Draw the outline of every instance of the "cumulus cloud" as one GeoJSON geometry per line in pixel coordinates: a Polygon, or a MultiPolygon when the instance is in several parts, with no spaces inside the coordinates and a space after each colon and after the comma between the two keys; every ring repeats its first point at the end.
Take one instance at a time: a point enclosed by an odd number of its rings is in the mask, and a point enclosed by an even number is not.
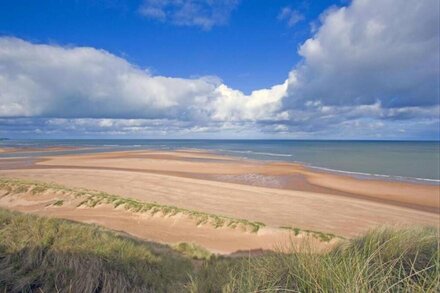
{"type": "Polygon", "coordinates": [[[254,91],[249,97],[239,91],[230,89],[217,78],[208,76],[195,79],[172,78],[154,75],[131,64],[121,58],[104,51],[88,47],[65,47],[35,44],[15,38],[0,38],[0,117],[21,117],[88,118],[155,119],[173,119],[193,121],[198,124],[211,119],[218,121],[231,120],[250,120],[267,119],[281,107],[280,101],[287,87],[287,83],[265,90],[254,91]]]}
{"type": "MultiPolygon", "coordinates": [[[[156,76],[106,51],[88,47],[66,47],[37,44],[14,38],[0,38],[0,135],[11,133],[33,134],[38,133],[58,135],[68,132],[96,135],[167,136],[227,135],[244,137],[260,134],[264,137],[339,138],[438,138],[440,109],[439,94],[439,3],[435,0],[408,0],[404,2],[397,0],[354,0],[349,6],[328,10],[321,16],[321,24],[312,37],[303,43],[297,51],[304,58],[289,74],[285,82],[266,89],[255,90],[249,95],[225,85],[218,77],[203,77],[191,79],[156,76]]],[[[165,9],[165,18],[171,17],[165,9]]],[[[159,3],[172,3],[168,1],[155,1],[159,3]]]]}
{"type": "Polygon", "coordinates": [[[139,10],[142,15],[148,18],[164,22],[166,21],[176,25],[185,26],[198,26],[206,30],[210,29],[214,26],[227,24],[231,13],[237,6],[240,0],[145,0],[139,10]]]}
{"type": "Polygon", "coordinates": [[[232,89],[223,84],[219,86],[216,90],[219,98],[214,101],[212,105],[214,111],[211,119],[223,121],[255,121],[268,120],[275,121],[288,119],[287,112],[280,112],[281,102],[286,94],[287,86],[287,81],[282,84],[273,86],[269,89],[263,89],[254,91],[248,96],[244,95],[241,91],[232,89]]]}
{"type": "Polygon", "coordinates": [[[435,0],[410,0],[402,2],[397,0],[355,0],[350,6],[330,10],[322,16],[322,24],[314,36],[299,47],[299,54],[305,59],[290,75],[289,90],[289,99],[285,100],[286,108],[303,106],[307,101],[319,101],[325,105],[366,105],[378,102],[385,108],[416,106],[430,106],[438,104],[439,84],[439,2],[435,0]]]}
{"type": "Polygon", "coordinates": [[[196,106],[206,104],[212,97],[220,81],[214,78],[182,79],[151,75],[149,72],[136,67],[125,60],[102,50],[84,47],[67,48],[56,46],[34,44],[14,38],[0,38],[0,116],[6,117],[21,116],[96,118],[108,117],[117,118],[141,118],[174,117],[178,115],[183,119],[205,114],[203,108],[196,106]]]}

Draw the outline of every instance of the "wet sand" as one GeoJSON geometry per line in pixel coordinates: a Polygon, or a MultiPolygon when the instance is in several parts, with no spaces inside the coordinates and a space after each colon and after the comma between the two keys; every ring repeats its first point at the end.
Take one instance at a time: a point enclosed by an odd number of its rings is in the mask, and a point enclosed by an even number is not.
{"type": "Polygon", "coordinates": [[[39,148],[33,147],[0,147],[0,153],[8,154],[11,153],[17,153],[17,155],[21,153],[38,152],[42,152],[63,151],[68,151],[70,150],[83,149],[78,147],[72,146],[54,146],[52,147],[44,147],[39,148]]]}
{"type": "MultiPolygon", "coordinates": [[[[231,252],[244,249],[267,249],[279,242],[286,242],[285,230],[280,232],[280,226],[290,226],[336,234],[346,237],[353,237],[379,225],[439,225],[440,186],[374,180],[366,180],[311,170],[300,165],[289,163],[270,163],[240,159],[201,152],[187,151],[162,152],[156,151],[126,151],[103,153],[44,157],[31,162],[24,162],[17,159],[0,159],[0,176],[59,183],[71,187],[80,187],[103,191],[144,201],[171,205],[199,211],[262,222],[267,225],[266,234],[252,235],[238,231],[225,231],[198,227],[175,218],[173,224],[160,224],[162,220],[122,214],[122,211],[110,212],[110,208],[103,207],[89,210],[71,208],[59,209],[55,212],[40,207],[32,208],[32,212],[100,224],[110,228],[124,231],[141,238],[164,243],[173,243],[181,241],[198,243],[214,251],[231,252]]],[[[5,206],[14,209],[24,209],[10,200],[5,206]]]]}
{"type": "Polygon", "coordinates": [[[325,172],[319,172],[294,163],[267,163],[259,161],[246,160],[200,152],[185,151],[175,152],[132,151],[117,152],[82,155],[48,157],[37,163],[36,166],[96,168],[103,168],[111,170],[117,170],[138,171],[185,177],[245,184],[266,187],[305,191],[338,195],[344,195],[372,200],[386,201],[393,204],[404,205],[413,208],[420,208],[438,212],[440,204],[439,194],[440,190],[438,185],[421,184],[380,180],[369,180],[325,172]]]}

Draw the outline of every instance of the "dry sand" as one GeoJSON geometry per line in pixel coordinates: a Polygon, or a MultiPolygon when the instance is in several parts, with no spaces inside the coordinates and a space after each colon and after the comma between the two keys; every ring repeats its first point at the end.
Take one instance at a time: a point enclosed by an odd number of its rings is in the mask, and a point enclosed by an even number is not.
{"type": "MultiPolygon", "coordinates": [[[[2,203],[6,207],[81,221],[98,223],[113,229],[122,230],[141,238],[166,243],[173,243],[181,241],[198,243],[214,251],[227,252],[243,249],[269,248],[280,242],[286,242],[288,233],[278,230],[279,226],[289,226],[326,232],[348,237],[356,236],[375,226],[386,224],[409,225],[438,225],[440,193],[439,186],[372,180],[364,180],[311,170],[297,164],[285,163],[267,163],[237,159],[199,152],[187,151],[172,152],[133,151],[78,155],[46,157],[34,164],[16,169],[7,167],[0,171],[0,176],[21,178],[58,183],[72,187],[81,187],[103,191],[145,201],[171,205],[211,213],[262,222],[269,226],[257,234],[195,226],[183,219],[169,219],[140,216],[107,207],[96,209],[82,209],[67,207],[49,209],[38,203],[32,208],[23,208],[24,204],[21,199],[19,206],[10,200],[2,203]]],[[[7,161],[0,159],[0,166],[7,161]]]]}
{"type": "Polygon", "coordinates": [[[397,182],[378,180],[365,180],[342,175],[315,171],[298,164],[288,163],[263,163],[259,161],[243,160],[198,152],[169,152],[134,151],[130,152],[119,152],[82,155],[50,157],[39,163],[40,166],[84,167],[93,168],[101,168],[162,173],[176,176],[223,181],[229,181],[254,185],[267,181],[263,186],[298,190],[298,185],[302,186],[302,191],[337,194],[341,195],[362,196],[368,199],[374,199],[407,205],[413,208],[425,208],[434,211],[438,211],[440,203],[439,192],[439,186],[424,184],[415,184],[403,182],[397,182]],[[254,177],[254,181],[242,182],[233,178],[251,178],[254,177]]]}
{"type": "Polygon", "coordinates": [[[261,229],[258,233],[244,232],[240,230],[225,227],[216,229],[209,225],[196,225],[194,221],[181,214],[170,217],[165,217],[158,214],[153,216],[146,214],[138,214],[104,205],[93,208],[77,208],[75,204],[64,203],[63,206],[57,206],[49,205],[56,200],[63,199],[63,196],[51,194],[52,195],[39,196],[27,194],[0,197],[0,206],[19,211],[45,216],[67,219],[92,224],[96,224],[117,231],[121,231],[141,239],[166,244],[170,244],[182,242],[195,243],[204,247],[214,253],[223,254],[234,254],[244,251],[258,253],[262,250],[268,250],[277,247],[285,248],[286,244],[298,247],[305,245],[302,241],[307,238],[307,245],[312,245],[315,251],[320,251],[331,246],[336,240],[329,243],[321,242],[311,237],[297,236],[285,230],[266,228],[261,229]]]}

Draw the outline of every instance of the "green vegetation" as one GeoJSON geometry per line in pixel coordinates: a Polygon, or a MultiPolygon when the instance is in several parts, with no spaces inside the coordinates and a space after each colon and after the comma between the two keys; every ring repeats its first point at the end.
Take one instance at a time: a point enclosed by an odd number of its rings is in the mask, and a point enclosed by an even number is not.
{"type": "Polygon", "coordinates": [[[311,236],[324,242],[329,242],[333,239],[337,238],[341,239],[345,239],[341,236],[338,236],[332,233],[326,233],[318,231],[303,229],[297,228],[299,227],[282,226],[280,228],[292,231],[296,237],[302,233],[306,234],[307,236],[311,236]]]}
{"type": "Polygon", "coordinates": [[[174,216],[178,214],[182,214],[187,216],[192,219],[194,219],[197,225],[209,224],[216,228],[226,227],[225,226],[233,228],[240,227],[244,230],[256,233],[260,228],[266,226],[262,223],[249,221],[244,219],[238,219],[222,216],[181,208],[175,206],[158,204],[159,203],[147,203],[136,200],[108,194],[103,192],[90,192],[86,195],[86,199],[81,202],[78,206],[94,207],[101,204],[109,204],[116,208],[120,206],[127,210],[137,213],[149,213],[153,215],[160,213],[164,216],[174,216]]]}
{"type": "Polygon", "coordinates": [[[215,256],[213,254],[204,248],[196,244],[183,242],[181,242],[172,246],[173,249],[183,254],[184,255],[193,259],[204,260],[208,260],[215,256]]]}
{"type": "MultiPolygon", "coordinates": [[[[115,208],[120,207],[135,213],[148,213],[152,215],[160,213],[164,216],[174,216],[178,214],[183,214],[194,220],[197,225],[209,224],[216,228],[227,227],[234,228],[238,228],[255,233],[261,228],[265,226],[264,223],[239,219],[181,208],[174,206],[155,203],[150,203],[97,191],[82,189],[75,189],[52,183],[46,183],[15,179],[0,178],[0,190],[6,191],[5,195],[25,193],[28,192],[35,195],[50,191],[72,196],[81,200],[77,207],[83,206],[92,208],[98,205],[105,204],[111,205],[115,208]]],[[[59,206],[64,205],[64,201],[59,200],[52,205],[59,206]]]]}
{"type": "Polygon", "coordinates": [[[52,205],[57,206],[62,206],[64,202],[64,200],[59,200],[55,201],[52,205]]]}
{"type": "Polygon", "coordinates": [[[126,236],[91,225],[80,224],[64,220],[51,219],[0,210],[0,292],[277,292],[439,292],[440,260],[438,231],[433,228],[417,228],[405,229],[383,228],[372,231],[357,239],[340,241],[331,251],[321,254],[316,254],[305,251],[288,253],[274,252],[257,257],[233,258],[213,256],[203,249],[195,245],[181,243],[171,247],[138,241],[126,236]]]}
{"type": "Polygon", "coordinates": [[[92,225],[79,224],[63,220],[51,219],[9,212],[4,210],[0,210],[0,292],[145,292],[156,291],[161,292],[178,290],[188,284],[188,275],[192,267],[190,261],[180,256],[174,256],[170,253],[155,253],[151,245],[128,238],[92,225]]]}
{"type": "Polygon", "coordinates": [[[343,241],[336,247],[326,254],[300,253],[292,253],[288,254],[276,253],[242,263],[236,267],[225,285],[226,291],[233,292],[260,292],[264,291],[313,292],[439,292],[440,260],[438,231],[433,228],[416,228],[401,230],[386,228],[382,228],[369,232],[365,236],[349,241],[343,241]]]}

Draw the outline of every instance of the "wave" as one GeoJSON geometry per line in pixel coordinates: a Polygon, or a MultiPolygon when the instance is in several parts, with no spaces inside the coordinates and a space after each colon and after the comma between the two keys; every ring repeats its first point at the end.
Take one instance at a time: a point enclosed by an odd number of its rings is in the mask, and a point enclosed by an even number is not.
{"type": "MultiPolygon", "coordinates": [[[[291,162],[302,164],[314,169],[326,171],[330,172],[346,174],[354,176],[359,176],[371,178],[386,178],[390,180],[404,181],[409,182],[428,182],[436,184],[440,184],[440,179],[425,178],[415,177],[408,177],[395,175],[391,175],[372,173],[342,170],[323,167],[313,165],[307,162],[299,161],[295,161],[297,160],[291,162]]],[[[219,149],[218,152],[225,152],[243,154],[252,154],[269,156],[278,157],[293,157],[293,154],[274,153],[262,152],[257,152],[249,150],[233,150],[219,149]]],[[[245,159],[248,157],[242,157],[245,159]]]]}
{"type": "Polygon", "coordinates": [[[276,153],[260,152],[250,151],[251,150],[246,151],[230,150],[225,150],[221,149],[218,151],[227,152],[236,153],[249,154],[253,154],[270,156],[283,157],[291,157],[294,156],[290,154],[276,153]]]}
{"type": "Polygon", "coordinates": [[[424,181],[431,182],[440,183],[439,179],[422,178],[414,177],[409,177],[393,175],[389,175],[372,173],[349,171],[334,169],[309,165],[307,166],[314,169],[315,169],[327,171],[331,172],[347,174],[360,176],[373,177],[379,177],[392,179],[402,181],[411,181],[415,182],[420,181],[424,181]]]}
{"type": "Polygon", "coordinates": [[[104,144],[102,145],[88,145],[90,146],[99,147],[97,148],[102,147],[114,147],[131,148],[142,147],[142,145],[137,144],[133,145],[125,144],[104,144]]]}
{"type": "MultiPolygon", "coordinates": [[[[294,160],[293,162],[306,165],[307,166],[314,169],[326,171],[330,172],[346,174],[354,176],[359,176],[371,178],[385,178],[389,180],[403,181],[410,182],[428,182],[436,184],[440,184],[440,179],[425,178],[415,177],[408,177],[395,175],[391,175],[372,173],[342,170],[323,167],[313,165],[307,162],[299,161],[294,160]]],[[[293,155],[289,154],[278,153],[258,152],[253,151],[249,150],[232,150],[220,149],[217,151],[224,152],[243,154],[250,154],[270,156],[277,157],[293,157],[293,155]]],[[[242,157],[246,159],[248,157],[242,157]]]]}

